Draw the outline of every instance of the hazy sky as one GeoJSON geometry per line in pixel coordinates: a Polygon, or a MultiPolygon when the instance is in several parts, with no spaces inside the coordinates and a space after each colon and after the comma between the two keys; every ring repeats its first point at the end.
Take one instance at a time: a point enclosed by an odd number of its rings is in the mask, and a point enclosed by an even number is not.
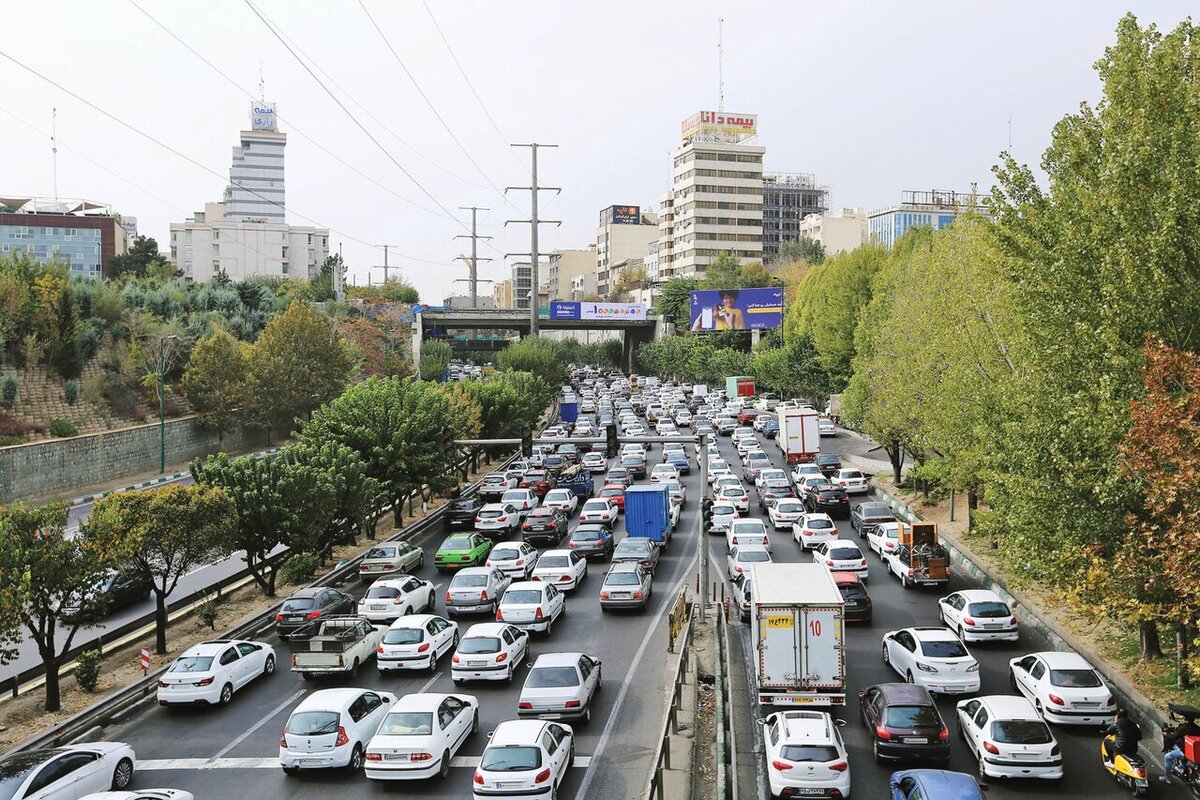
{"type": "Polygon", "coordinates": [[[253,0],[384,148],[378,148],[291,55],[244,1],[79,0],[30,3],[0,0],[3,19],[0,65],[0,196],[52,196],[51,107],[58,108],[58,194],[106,202],[139,219],[140,231],[169,246],[168,224],[221,197],[239,130],[248,126],[249,98],[153,22],[141,8],[249,92],[257,94],[260,70],[288,134],[286,174],[289,222],[327,226],[360,283],[383,256],[372,244],[396,244],[392,259],[428,302],[438,303],[467,269],[453,257],[467,251],[463,224],[445,215],[467,205],[486,206],[480,231],[494,236],[480,277],[507,278],[506,251],[528,251],[528,225],[501,225],[528,212],[528,192],[501,195],[493,188],[529,184],[526,151],[510,151],[505,141],[558,143],[539,158],[540,183],[563,187],[562,195],[543,194],[542,217],[562,219],[563,227],[543,226],[542,251],[593,243],[599,210],[614,203],[658,208],[683,117],[717,105],[717,17],[724,16],[726,110],[757,114],[768,171],[811,172],[832,189],[832,207],[894,204],[903,189],[988,187],[992,164],[1009,139],[1018,159],[1037,164],[1054,122],[1100,92],[1093,66],[1126,10],[1169,29],[1197,6],[1183,2],[759,2],[465,2],[365,0],[366,8],[452,133],[447,133],[356,1],[253,0]],[[21,62],[218,175],[140,136],[15,65],[21,62]],[[439,35],[430,12],[499,129],[492,126],[439,35]]]}

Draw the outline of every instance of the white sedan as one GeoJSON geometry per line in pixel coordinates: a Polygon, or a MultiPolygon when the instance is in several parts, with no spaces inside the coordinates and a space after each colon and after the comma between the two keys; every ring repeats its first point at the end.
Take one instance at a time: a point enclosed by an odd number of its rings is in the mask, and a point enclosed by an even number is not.
{"type": "Polygon", "coordinates": [[[655,483],[671,481],[678,481],[680,476],[678,468],[669,463],[664,463],[653,466],[649,478],[651,483],[655,483]]]}
{"type": "Polygon", "coordinates": [[[768,507],[768,517],[774,531],[785,529],[794,529],[794,525],[802,520],[805,515],[805,508],[802,502],[793,498],[783,498],[768,507]]]}
{"type": "Polygon", "coordinates": [[[1026,698],[1007,695],[992,695],[961,701],[956,707],[962,737],[974,754],[982,778],[1037,778],[1057,781],[1063,777],[1063,761],[1059,745],[1046,724],[1026,698]]]}
{"type": "Polygon", "coordinates": [[[710,533],[715,533],[727,531],[734,520],[739,519],[740,515],[733,504],[719,501],[713,504],[711,508],[712,515],[709,527],[710,533]]]}
{"type": "Polygon", "coordinates": [[[82,794],[126,789],[132,781],[136,759],[133,749],[128,744],[112,742],[73,743],[58,748],[31,750],[14,754],[0,760],[0,796],[25,800],[74,800],[82,794]]]}
{"type": "Polygon", "coordinates": [[[194,645],[179,656],[159,679],[157,685],[157,700],[160,705],[181,704],[228,704],[235,692],[258,677],[272,675],[276,665],[275,651],[270,645],[262,642],[233,640],[215,640],[194,645]]]}
{"type": "Polygon", "coordinates": [[[593,498],[585,502],[580,513],[579,521],[583,523],[587,522],[598,523],[613,526],[619,514],[617,506],[607,499],[601,498],[593,498]]]}
{"type": "Polygon", "coordinates": [[[771,563],[772,559],[769,551],[759,545],[735,545],[729,552],[727,556],[727,574],[731,581],[739,575],[748,573],[754,564],[771,563]]]}
{"type": "Polygon", "coordinates": [[[496,545],[489,553],[486,565],[513,577],[514,579],[529,580],[534,570],[538,557],[538,551],[531,545],[525,542],[509,542],[496,545]]]}
{"type": "Polygon", "coordinates": [[[579,503],[579,496],[569,489],[552,489],[546,493],[541,505],[550,508],[557,508],[563,510],[569,517],[573,515],[577,508],[579,503]]]}
{"type": "Polygon", "coordinates": [[[931,692],[942,694],[966,694],[978,692],[980,688],[979,664],[953,632],[941,627],[913,627],[890,632],[883,636],[882,653],[883,661],[909,682],[923,686],[931,692]]]}
{"type": "Polygon", "coordinates": [[[1115,712],[1117,701],[1098,673],[1084,658],[1073,652],[1047,651],[1012,659],[1010,663],[1010,682],[1015,689],[1034,703],[1036,710],[1049,722],[1065,725],[1107,725],[1115,712]]]}
{"type": "Polygon", "coordinates": [[[578,719],[585,722],[589,720],[592,700],[601,685],[601,661],[583,652],[541,654],[535,661],[526,679],[518,700],[518,716],[545,719],[578,719]]]}
{"type": "Polygon", "coordinates": [[[389,622],[407,614],[433,610],[436,600],[436,590],[432,582],[411,576],[404,576],[396,578],[385,578],[377,580],[369,589],[357,606],[357,613],[373,622],[389,622]]]}
{"type": "Polygon", "coordinates": [[[869,568],[865,557],[855,541],[847,539],[835,539],[817,545],[813,550],[813,562],[824,564],[831,572],[849,572],[857,574],[862,581],[869,581],[869,568]]]}
{"type": "Polygon", "coordinates": [[[860,470],[852,468],[843,468],[838,470],[830,480],[833,484],[842,488],[849,494],[862,494],[870,491],[869,480],[860,470]]]}
{"type": "MultiPolygon", "coordinates": [[[[834,541],[840,537],[833,519],[827,514],[818,512],[804,515],[793,524],[793,539],[805,550],[812,549],[823,543],[834,541]]],[[[802,507],[803,501],[798,501],[802,507]]]]}
{"type": "Polygon", "coordinates": [[[470,736],[479,730],[479,700],[473,695],[455,694],[415,693],[403,696],[392,706],[368,744],[365,757],[365,777],[374,780],[416,780],[437,777],[445,779],[449,774],[452,759],[470,736]]]}
{"type": "Polygon", "coordinates": [[[718,496],[721,501],[732,504],[741,513],[749,513],[749,496],[744,487],[731,485],[723,487],[719,490],[718,496]]]}
{"type": "Polygon", "coordinates": [[[459,640],[459,629],[457,623],[433,614],[403,616],[394,622],[383,635],[377,650],[376,661],[379,672],[384,673],[392,670],[423,669],[433,672],[436,668],[438,659],[444,654],[454,650],[459,640]]]}
{"type": "Polygon", "coordinates": [[[963,590],[939,599],[938,604],[939,615],[948,628],[955,631],[964,642],[977,641],[1018,641],[1018,627],[1017,618],[1007,603],[991,590],[963,590]]]}
{"type": "Polygon", "coordinates": [[[463,634],[452,658],[451,677],[456,686],[467,680],[503,680],[511,682],[516,668],[528,656],[529,634],[507,623],[479,623],[474,625],[463,634]]]}
{"type": "Polygon", "coordinates": [[[492,734],[473,777],[473,800],[495,800],[502,797],[554,798],[574,761],[574,740],[572,728],[562,723],[542,720],[508,720],[499,724],[492,734]]]}
{"type": "Polygon", "coordinates": [[[566,611],[565,596],[555,585],[536,581],[514,582],[502,597],[496,613],[497,620],[525,629],[541,631],[549,636],[555,623],[566,611]]]}
{"type": "Polygon", "coordinates": [[[190,791],[168,788],[151,788],[147,789],[120,791],[108,791],[84,795],[78,800],[194,800],[194,796],[190,791]]]}
{"type": "Polygon", "coordinates": [[[546,550],[538,559],[531,580],[554,584],[564,591],[573,590],[587,577],[588,563],[586,556],[569,549],[546,550]]]}
{"type": "Polygon", "coordinates": [[[895,522],[883,522],[868,528],[867,539],[869,549],[877,553],[881,559],[887,554],[895,553],[899,545],[899,524],[895,522]]]}

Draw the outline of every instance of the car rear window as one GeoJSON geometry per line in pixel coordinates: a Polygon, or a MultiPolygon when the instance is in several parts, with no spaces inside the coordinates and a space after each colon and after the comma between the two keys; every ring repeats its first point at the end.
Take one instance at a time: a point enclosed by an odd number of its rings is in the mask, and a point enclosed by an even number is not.
{"type": "Polygon", "coordinates": [[[400,591],[397,588],[389,586],[373,586],[368,589],[365,599],[389,599],[397,597],[400,591]]]}
{"type": "Polygon", "coordinates": [[[536,605],[541,603],[542,599],[542,594],[540,590],[516,590],[506,592],[503,597],[503,603],[507,605],[536,605]]]}
{"type": "Polygon", "coordinates": [[[464,588],[470,588],[486,586],[488,582],[488,575],[481,573],[470,573],[466,574],[458,573],[452,580],[449,588],[453,589],[464,588]]]}
{"type": "Polygon", "coordinates": [[[311,610],[314,606],[314,598],[290,598],[284,602],[281,608],[281,612],[297,612],[311,610]]]}
{"type": "Polygon", "coordinates": [[[480,765],[481,770],[495,772],[513,772],[534,770],[540,768],[542,764],[540,748],[531,746],[505,746],[501,747],[488,748],[483,754],[480,765]]]}
{"type": "Polygon", "coordinates": [[[497,547],[492,550],[490,556],[491,560],[506,560],[517,559],[521,557],[521,552],[519,548],[511,547],[497,547]]]}
{"type": "Polygon", "coordinates": [[[561,688],[578,686],[580,682],[576,669],[572,667],[535,667],[526,679],[525,686],[529,688],[561,688]]]}
{"type": "Polygon", "coordinates": [[[924,655],[933,658],[957,658],[969,656],[968,652],[961,642],[954,640],[941,640],[937,641],[920,641],[921,650],[924,655]]]}
{"type": "Polygon", "coordinates": [[[829,551],[829,556],[834,560],[858,560],[862,559],[862,553],[856,548],[846,547],[844,548],[834,548],[829,551]]]}
{"type": "Polygon", "coordinates": [[[340,713],[324,711],[308,711],[295,713],[288,719],[285,732],[300,736],[308,736],[334,734],[338,731],[340,720],[340,713]]]}
{"type": "Polygon", "coordinates": [[[390,629],[385,632],[382,641],[383,644],[392,644],[396,645],[407,644],[416,644],[422,642],[424,638],[422,629],[414,628],[400,628],[398,629],[390,629]]]}
{"type": "Polygon", "coordinates": [[[213,657],[209,656],[185,656],[176,660],[169,671],[186,673],[193,672],[204,672],[209,670],[213,661],[213,657]]]}
{"type": "Polygon", "coordinates": [[[567,567],[570,565],[566,556],[542,556],[538,561],[538,567],[554,568],[567,567]]]}
{"type": "Polygon", "coordinates": [[[805,527],[815,530],[832,529],[834,526],[831,520],[823,519],[812,519],[805,522],[805,527]]]}
{"type": "Polygon", "coordinates": [[[478,514],[482,518],[496,518],[502,516],[505,512],[495,509],[488,510],[483,510],[478,514]]]}
{"type": "Polygon", "coordinates": [[[592,541],[600,539],[601,535],[598,531],[592,530],[581,530],[577,529],[570,538],[574,541],[592,541]]]}
{"type": "Polygon", "coordinates": [[[463,654],[487,654],[498,653],[500,650],[500,639],[496,637],[486,637],[477,636],[464,638],[460,642],[457,651],[463,654]]]}
{"type": "Polygon", "coordinates": [[[440,549],[450,551],[469,550],[473,548],[472,540],[465,538],[456,538],[452,537],[445,540],[440,549]]]}
{"type": "Polygon", "coordinates": [[[1046,744],[1051,742],[1052,738],[1049,730],[1044,722],[1032,720],[997,720],[992,723],[992,738],[998,742],[1008,744],[1046,744]]]}
{"type": "Polygon", "coordinates": [[[764,550],[747,550],[739,553],[738,560],[744,563],[765,563],[771,560],[770,554],[764,550]]]}
{"type": "Polygon", "coordinates": [[[781,750],[781,759],[792,762],[812,762],[823,763],[837,760],[839,756],[837,749],[832,746],[808,745],[785,745],[781,750]]]}
{"type": "Polygon", "coordinates": [[[940,727],[941,720],[934,706],[889,706],[886,710],[884,720],[885,726],[895,728],[909,728],[940,727]]]}
{"type": "Polygon", "coordinates": [[[977,603],[970,603],[967,608],[967,612],[972,616],[986,618],[1011,617],[1011,612],[1006,604],[999,602],[979,602],[977,603]]]}
{"type": "Polygon", "coordinates": [[[1102,681],[1095,671],[1088,669],[1069,669],[1065,670],[1050,670],[1050,683],[1054,686],[1065,688],[1097,688],[1102,686],[1102,681]]]}
{"type": "Polygon", "coordinates": [[[365,557],[366,559],[389,558],[393,558],[397,555],[397,551],[395,547],[375,547],[368,551],[365,557]]]}
{"type": "Polygon", "coordinates": [[[605,578],[605,585],[640,585],[640,579],[634,572],[619,572],[610,574],[605,578]]]}
{"type": "Polygon", "coordinates": [[[378,730],[378,734],[399,736],[410,735],[432,735],[432,714],[428,712],[392,712],[385,717],[378,730]]]}

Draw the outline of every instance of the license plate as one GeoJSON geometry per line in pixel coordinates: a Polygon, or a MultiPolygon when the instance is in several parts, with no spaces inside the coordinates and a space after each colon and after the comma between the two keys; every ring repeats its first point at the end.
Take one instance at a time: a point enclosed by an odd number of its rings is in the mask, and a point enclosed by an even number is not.
{"type": "Polygon", "coordinates": [[[821,788],[813,787],[806,787],[802,788],[797,788],[794,794],[801,796],[825,796],[826,790],[821,788]]]}
{"type": "Polygon", "coordinates": [[[1099,703],[1091,702],[1077,702],[1072,704],[1072,708],[1085,709],[1094,709],[1099,707],[1099,703]]]}
{"type": "Polygon", "coordinates": [[[486,667],[486,661],[468,661],[467,663],[468,667],[477,668],[486,667]]]}
{"type": "Polygon", "coordinates": [[[559,719],[561,715],[556,713],[546,713],[544,714],[539,714],[538,717],[540,719],[546,719],[548,720],[559,719]]]}
{"type": "Polygon", "coordinates": [[[910,744],[928,744],[928,739],[924,737],[903,737],[902,739],[903,743],[910,744]]]}
{"type": "Polygon", "coordinates": [[[384,611],[388,608],[386,604],[372,604],[370,608],[374,611],[384,611]]]}
{"type": "Polygon", "coordinates": [[[630,593],[624,592],[617,592],[612,595],[614,599],[627,599],[630,597],[630,593]]]}
{"type": "Polygon", "coordinates": [[[405,754],[387,754],[384,758],[388,761],[409,761],[409,755],[405,754]]]}
{"type": "Polygon", "coordinates": [[[1017,753],[1013,755],[1015,759],[1023,761],[1037,761],[1042,759],[1041,754],[1029,753],[1017,753]]]}
{"type": "Polygon", "coordinates": [[[1140,788],[1145,788],[1149,786],[1149,781],[1146,779],[1135,779],[1135,785],[1140,788]]]}

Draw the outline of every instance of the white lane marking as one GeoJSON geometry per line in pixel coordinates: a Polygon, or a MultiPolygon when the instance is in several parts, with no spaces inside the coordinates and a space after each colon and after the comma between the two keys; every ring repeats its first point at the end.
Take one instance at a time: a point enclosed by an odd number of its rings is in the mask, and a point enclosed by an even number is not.
{"type": "Polygon", "coordinates": [[[277,714],[293,703],[308,690],[300,689],[294,693],[274,708],[257,723],[235,738],[213,756],[210,760],[215,761],[221,760],[229,752],[268,722],[277,714]]]}
{"type": "Polygon", "coordinates": [[[416,692],[422,694],[428,691],[433,684],[441,677],[440,673],[436,673],[416,692]]]}
{"type": "MultiPolygon", "coordinates": [[[[280,769],[279,758],[226,758],[214,759],[192,758],[178,759],[150,759],[138,760],[136,767],[139,772],[150,771],[196,771],[230,769],[280,769]]],[[[456,756],[451,759],[451,766],[457,768],[477,768],[481,760],[481,756],[456,756]]],[[[576,755],[574,768],[589,768],[595,756],[584,756],[576,755]]]]}
{"type": "MultiPolygon", "coordinates": [[[[673,605],[668,601],[662,607],[650,625],[627,671],[619,692],[591,759],[598,760],[602,755],[632,683],[632,676],[636,675],[638,666],[650,642],[663,618],[673,605]]],[[[691,570],[698,559],[693,555],[684,568],[683,575],[666,596],[673,597],[685,583],[690,582],[692,575],[691,570]]],[[[596,773],[589,768],[576,793],[577,797],[588,797],[588,791],[596,773]]]]}

